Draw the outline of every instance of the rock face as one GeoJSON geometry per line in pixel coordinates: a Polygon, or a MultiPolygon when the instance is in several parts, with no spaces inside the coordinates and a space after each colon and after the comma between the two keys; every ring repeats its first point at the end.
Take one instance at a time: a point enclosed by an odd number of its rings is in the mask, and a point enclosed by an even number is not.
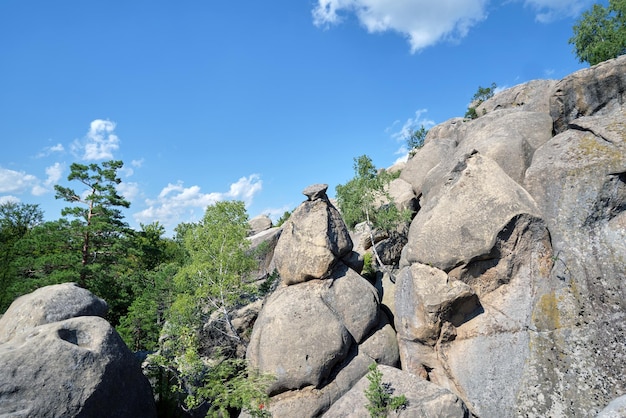
{"type": "Polygon", "coordinates": [[[535,81],[501,92],[478,107],[479,118],[471,121],[456,118],[430,130],[423,148],[407,162],[400,178],[411,184],[421,207],[411,224],[395,292],[395,320],[403,369],[452,391],[464,401],[471,412],[480,417],[594,416],[626,391],[626,327],[626,105],[626,55],[556,81],[535,81]]]}
{"type": "Polygon", "coordinates": [[[364,376],[372,362],[396,366],[399,357],[396,335],[386,315],[380,309],[380,296],[374,287],[349,266],[353,262],[352,243],[346,227],[338,212],[327,198],[325,185],[314,185],[305,190],[308,199],[295,210],[285,225],[274,254],[274,260],[281,277],[281,285],[266,301],[254,325],[246,356],[252,366],[276,378],[268,390],[272,396],[271,411],[274,417],[310,417],[319,415],[364,376]]]}
{"type": "MultiPolygon", "coordinates": [[[[393,414],[394,417],[407,417],[438,418],[442,417],[455,418],[469,418],[470,414],[461,400],[451,392],[425,380],[419,378],[407,372],[387,366],[378,366],[383,376],[382,379],[383,385],[388,385],[393,391],[392,396],[404,395],[407,400],[407,406],[393,414]]],[[[369,385],[368,377],[362,377],[352,389],[338,400],[322,417],[327,418],[357,418],[370,416],[366,406],[368,402],[365,393],[369,385]]]]}
{"type": "Polygon", "coordinates": [[[114,417],[156,417],[156,409],[150,386],[142,373],[138,362],[109,323],[99,316],[106,312],[106,304],[100,299],[73,284],[62,284],[42,288],[15,301],[0,320],[2,339],[0,343],[0,416],[21,417],[87,417],[104,415],[114,417]]]}

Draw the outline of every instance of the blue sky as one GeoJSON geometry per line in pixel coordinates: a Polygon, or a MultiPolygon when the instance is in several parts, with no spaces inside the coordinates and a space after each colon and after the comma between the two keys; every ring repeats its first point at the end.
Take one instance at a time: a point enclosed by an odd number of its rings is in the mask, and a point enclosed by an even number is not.
{"type": "Polygon", "coordinates": [[[388,167],[404,154],[402,132],[423,125],[428,127],[463,114],[478,86],[510,87],[537,78],[560,78],[587,65],[579,63],[568,43],[576,18],[594,2],[589,0],[379,0],[172,1],[0,0],[0,200],[40,204],[48,220],[58,219],[64,202],[54,200],[54,183],[81,189],[66,180],[71,162],[88,163],[119,159],[125,162],[120,190],[132,203],[125,216],[131,227],[158,221],[170,231],[180,222],[199,220],[207,205],[222,199],[245,200],[250,217],[265,213],[275,218],[306,199],[300,192],[311,183],[329,183],[329,194],[353,176],[353,158],[366,153],[378,167],[388,167]]]}

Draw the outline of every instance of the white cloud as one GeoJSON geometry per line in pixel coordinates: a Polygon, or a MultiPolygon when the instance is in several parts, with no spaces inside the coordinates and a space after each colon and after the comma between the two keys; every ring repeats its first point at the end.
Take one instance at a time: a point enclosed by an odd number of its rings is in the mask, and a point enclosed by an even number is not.
{"type": "Polygon", "coordinates": [[[64,146],[60,143],[57,144],[52,146],[46,147],[39,153],[36,156],[36,158],[40,158],[48,156],[54,153],[61,153],[65,151],[65,150],[64,146]]]}
{"type": "Polygon", "coordinates": [[[10,195],[5,195],[7,196],[0,196],[0,205],[3,204],[11,202],[15,203],[19,203],[20,201],[20,199],[14,196],[10,195]]]}
{"type": "Polygon", "coordinates": [[[15,192],[19,193],[36,186],[39,182],[36,176],[24,172],[20,172],[0,167],[0,193],[4,193],[15,192]]]}
{"type": "Polygon", "coordinates": [[[135,182],[120,182],[116,187],[117,191],[127,200],[132,203],[140,194],[139,184],[135,182]]]}
{"type": "Polygon", "coordinates": [[[44,183],[47,187],[53,186],[58,183],[62,176],[64,168],[63,165],[57,162],[53,165],[46,168],[45,170],[47,177],[44,183]]]}
{"type": "Polygon", "coordinates": [[[400,148],[394,153],[401,156],[395,162],[407,161],[409,149],[406,142],[412,131],[420,129],[422,126],[427,130],[435,125],[434,121],[425,117],[424,114],[427,113],[427,109],[420,109],[415,112],[415,116],[407,119],[399,130],[392,132],[400,122],[396,120],[390,128],[387,128],[387,132],[391,132],[390,137],[401,144],[400,148]]]}
{"type": "Polygon", "coordinates": [[[315,26],[326,26],[340,23],[342,19],[339,12],[354,13],[369,33],[394,31],[403,35],[408,39],[412,53],[442,41],[458,39],[466,36],[470,28],[487,17],[486,6],[489,0],[385,0],[318,0],[317,5],[312,12],[315,26]]]}
{"type": "Polygon", "coordinates": [[[80,154],[80,157],[85,160],[104,160],[113,158],[113,152],[119,149],[119,138],[114,132],[116,125],[113,121],[97,119],[91,122],[89,131],[83,139],[74,141],[72,145],[72,149],[75,153],[80,154]]]}
{"type": "Polygon", "coordinates": [[[230,185],[228,192],[221,192],[203,193],[198,185],[184,187],[183,183],[169,184],[163,188],[156,199],[147,199],[146,203],[148,207],[134,215],[134,219],[140,223],[149,223],[157,221],[165,225],[167,229],[171,229],[181,222],[197,221],[203,215],[206,207],[222,200],[241,200],[249,207],[255,195],[262,190],[262,182],[259,175],[253,174],[247,177],[242,177],[236,182],[230,185]]]}
{"type": "Polygon", "coordinates": [[[46,168],[47,179],[43,182],[34,175],[22,171],[18,171],[7,169],[0,167],[0,193],[19,193],[29,192],[35,196],[40,196],[51,191],[51,187],[59,180],[64,169],[60,163],[56,163],[46,168]]]}
{"type": "Polygon", "coordinates": [[[589,8],[596,0],[524,0],[524,5],[533,9],[536,13],[536,20],[542,23],[548,23],[566,17],[576,17],[583,11],[589,8]]]}
{"type": "Polygon", "coordinates": [[[131,163],[132,166],[137,168],[141,168],[143,165],[144,161],[143,157],[142,159],[136,160],[132,160],[131,163]]]}

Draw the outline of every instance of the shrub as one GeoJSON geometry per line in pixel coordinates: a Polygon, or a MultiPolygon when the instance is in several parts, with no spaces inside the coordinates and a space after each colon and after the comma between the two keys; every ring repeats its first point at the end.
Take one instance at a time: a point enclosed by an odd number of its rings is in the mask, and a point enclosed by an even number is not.
{"type": "Polygon", "coordinates": [[[370,383],[365,392],[366,397],[369,403],[366,407],[372,418],[383,418],[387,416],[388,412],[406,408],[408,402],[405,395],[391,397],[394,390],[389,383],[382,383],[382,373],[378,369],[376,363],[372,363],[369,367],[369,372],[366,376],[370,383]]]}

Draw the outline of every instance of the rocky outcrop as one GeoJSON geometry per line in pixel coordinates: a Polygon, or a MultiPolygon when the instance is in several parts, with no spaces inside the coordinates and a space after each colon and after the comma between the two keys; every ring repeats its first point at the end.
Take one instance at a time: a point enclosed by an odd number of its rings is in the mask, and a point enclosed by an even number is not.
{"type": "Polygon", "coordinates": [[[273,224],[270,218],[266,215],[260,215],[253,218],[248,221],[250,228],[248,236],[253,236],[269,229],[273,227],[273,224]]]}
{"type": "Polygon", "coordinates": [[[503,91],[481,105],[476,120],[453,119],[430,130],[423,148],[409,161],[399,177],[410,183],[420,202],[420,209],[411,224],[408,241],[403,251],[393,305],[403,369],[452,391],[479,417],[594,416],[612,400],[625,393],[626,331],[623,326],[626,315],[626,157],[625,56],[582,71],[558,81],[535,81],[503,91]]]}
{"type": "Polygon", "coordinates": [[[156,417],[156,408],[149,383],[143,375],[139,363],[107,321],[97,315],[103,315],[106,311],[106,304],[100,299],[73,284],[62,284],[42,288],[15,301],[0,320],[3,340],[0,344],[0,362],[2,369],[0,376],[0,416],[21,417],[85,417],[106,415],[112,417],[156,417]]]}
{"type": "Polygon", "coordinates": [[[0,321],[0,344],[4,343],[20,333],[27,333],[37,326],[60,321],[79,316],[97,316],[104,317],[108,309],[106,302],[85,289],[80,288],[72,282],[38,289],[15,300],[9,307],[0,321]]]}
{"type": "Polygon", "coordinates": [[[554,132],[557,134],[569,129],[569,123],[583,116],[604,115],[623,112],[623,107],[626,100],[626,56],[622,55],[621,57],[603,62],[593,67],[578,71],[566,77],[558,82],[550,99],[550,113],[554,121],[554,132]]]}
{"type": "Polygon", "coordinates": [[[254,325],[246,356],[251,366],[276,377],[268,389],[272,396],[271,411],[274,417],[316,416],[325,411],[367,373],[369,365],[373,362],[390,365],[397,365],[399,357],[396,335],[387,317],[380,309],[380,296],[374,287],[349,266],[353,258],[352,243],[346,227],[337,211],[327,198],[325,185],[318,185],[305,189],[308,199],[295,210],[285,225],[275,251],[275,262],[281,277],[281,285],[266,301],[254,325]]]}
{"type": "Polygon", "coordinates": [[[288,220],[283,226],[283,231],[276,247],[274,259],[278,272],[285,284],[297,284],[308,280],[324,278],[328,276],[337,260],[350,254],[353,244],[340,214],[327,198],[326,193],[328,185],[319,185],[309,186],[304,192],[309,199],[295,209],[288,220]]]}
{"type": "MultiPolygon", "coordinates": [[[[386,366],[378,366],[383,376],[381,382],[393,391],[392,396],[405,395],[407,402],[407,406],[393,413],[393,417],[404,417],[409,418],[413,417],[432,418],[446,417],[453,418],[469,418],[470,414],[462,401],[455,395],[449,391],[409,373],[398,369],[386,366]]],[[[368,403],[365,393],[369,385],[368,377],[363,377],[322,416],[326,418],[357,418],[370,416],[366,407],[368,403]]]]}

